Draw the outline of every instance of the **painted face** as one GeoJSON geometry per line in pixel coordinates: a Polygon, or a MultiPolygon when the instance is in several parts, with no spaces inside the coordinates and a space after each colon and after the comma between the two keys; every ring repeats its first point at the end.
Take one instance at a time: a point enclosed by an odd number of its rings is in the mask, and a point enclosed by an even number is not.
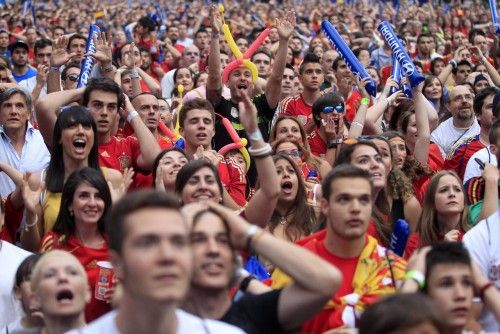
{"type": "Polygon", "coordinates": [[[427,293],[433,300],[443,315],[448,328],[458,329],[464,327],[470,314],[472,305],[473,291],[473,280],[470,266],[458,263],[452,263],[446,264],[436,264],[432,269],[427,281],[427,293]]]}
{"type": "Polygon", "coordinates": [[[104,213],[105,203],[98,189],[86,182],[82,182],[76,189],[74,194],[72,203],[67,208],[74,214],[75,222],[78,224],[83,224],[96,225],[104,213]]]}
{"type": "Polygon", "coordinates": [[[91,126],[84,125],[75,123],[62,130],[60,142],[62,146],[63,152],[65,156],[78,161],[85,160],[87,159],[94,144],[94,132],[91,126]]]}
{"type": "Polygon", "coordinates": [[[281,191],[279,199],[280,202],[291,203],[294,201],[297,195],[298,187],[298,176],[292,166],[286,159],[281,159],[275,162],[276,171],[280,180],[281,191]]]}
{"type": "Polygon", "coordinates": [[[176,151],[170,151],[163,156],[160,161],[158,165],[157,174],[162,175],[164,185],[166,189],[174,189],[175,182],[178,172],[188,161],[184,154],[176,151]]]}
{"type": "Polygon", "coordinates": [[[438,215],[443,215],[454,214],[463,212],[465,204],[464,195],[461,183],[457,179],[454,175],[445,175],[440,178],[437,186],[435,196],[434,204],[438,215]]]}
{"type": "Polygon", "coordinates": [[[90,299],[90,293],[86,274],[76,258],[72,256],[59,253],[58,256],[53,255],[44,259],[40,259],[39,265],[44,265],[41,270],[39,279],[33,292],[35,302],[46,317],[76,316],[82,313],[86,304],[90,299]]]}
{"type": "Polygon", "coordinates": [[[393,159],[395,167],[400,168],[402,168],[407,156],[406,146],[404,140],[399,137],[395,137],[389,140],[392,152],[394,157],[393,159]]]}
{"type": "Polygon", "coordinates": [[[372,212],[372,194],[370,184],[366,179],[360,178],[340,178],[333,181],[330,185],[331,194],[328,200],[324,198],[321,201],[321,212],[327,217],[328,227],[336,236],[346,240],[355,240],[360,238],[364,238],[372,212]]]}
{"type": "Polygon", "coordinates": [[[188,204],[194,202],[204,201],[206,200],[210,201],[219,202],[221,199],[222,194],[221,193],[215,176],[212,170],[207,167],[203,167],[191,176],[187,182],[182,190],[181,195],[182,200],[184,204],[188,204]]]}
{"type": "Polygon", "coordinates": [[[233,164],[233,166],[236,166],[242,173],[246,174],[247,168],[246,162],[245,159],[241,153],[241,152],[237,150],[233,150],[233,151],[228,152],[225,157],[225,158],[233,164]]]}
{"type": "Polygon", "coordinates": [[[385,166],[382,157],[373,147],[364,145],[359,145],[354,151],[351,156],[351,164],[361,168],[369,172],[373,182],[375,189],[382,189],[386,184],[386,177],[385,166]]]}
{"type": "Polygon", "coordinates": [[[378,139],[373,139],[375,140],[372,140],[378,148],[382,157],[383,163],[385,168],[385,172],[386,178],[392,169],[392,154],[390,146],[386,141],[378,139]]]}
{"type": "Polygon", "coordinates": [[[189,244],[188,229],[184,218],[178,210],[162,208],[148,208],[139,210],[127,216],[125,220],[127,234],[123,241],[122,254],[110,253],[116,276],[122,281],[125,291],[133,298],[148,303],[180,303],[184,298],[188,290],[192,267],[192,253],[189,244]]]}
{"type": "Polygon", "coordinates": [[[300,131],[300,128],[296,121],[289,119],[284,119],[275,125],[276,127],[276,140],[280,140],[285,139],[290,140],[294,140],[298,142],[302,142],[303,140],[302,135],[300,131]]]}
{"type": "Polygon", "coordinates": [[[193,255],[193,276],[191,281],[193,286],[210,289],[227,289],[234,270],[233,257],[233,252],[230,247],[230,237],[223,222],[220,217],[211,212],[206,212],[200,216],[192,228],[190,238],[193,255]]]}

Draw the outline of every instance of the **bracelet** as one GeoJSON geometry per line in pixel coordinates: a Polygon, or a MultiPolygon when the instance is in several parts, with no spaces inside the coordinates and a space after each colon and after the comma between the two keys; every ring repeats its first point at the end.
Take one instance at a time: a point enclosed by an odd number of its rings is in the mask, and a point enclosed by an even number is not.
{"type": "Polygon", "coordinates": [[[131,122],[135,117],[139,116],[138,112],[134,110],[132,111],[128,114],[127,118],[126,118],[128,123],[132,123],[131,122]]]}
{"type": "Polygon", "coordinates": [[[212,32],[211,35],[212,38],[219,38],[220,36],[221,35],[217,32],[212,32]]]}
{"type": "Polygon", "coordinates": [[[364,127],[364,124],[361,123],[356,121],[352,121],[351,124],[351,126],[358,126],[362,128],[364,127]]]}
{"type": "Polygon", "coordinates": [[[252,239],[254,237],[258,230],[258,227],[255,225],[251,225],[247,231],[246,236],[246,249],[249,253],[250,252],[252,239]]]}
{"type": "Polygon", "coordinates": [[[420,289],[423,289],[425,286],[425,277],[422,272],[421,272],[417,270],[411,270],[405,273],[405,280],[410,279],[414,280],[416,282],[420,289]]]}
{"type": "Polygon", "coordinates": [[[251,281],[255,279],[256,279],[253,275],[249,274],[251,275],[245,277],[241,282],[239,286],[239,290],[246,292],[251,281]]]}
{"type": "Polygon", "coordinates": [[[38,218],[35,214],[35,218],[34,220],[31,224],[27,224],[26,219],[26,214],[25,212],[23,219],[23,227],[25,232],[29,232],[30,228],[36,226],[37,226],[38,220],[38,218]]]}
{"type": "Polygon", "coordinates": [[[247,133],[248,138],[252,141],[258,141],[263,139],[262,133],[261,133],[260,129],[257,128],[257,130],[253,132],[252,133],[248,132],[247,133]]]}
{"type": "Polygon", "coordinates": [[[112,71],[113,69],[113,65],[109,65],[109,66],[102,68],[102,70],[104,73],[108,73],[112,71]]]}
{"type": "Polygon", "coordinates": [[[493,286],[494,286],[494,283],[490,281],[484,285],[479,289],[479,293],[478,293],[480,298],[484,301],[484,295],[487,289],[488,289],[493,286]]]}
{"type": "Polygon", "coordinates": [[[339,145],[343,143],[343,138],[338,138],[340,139],[331,140],[327,141],[327,148],[332,149],[330,148],[335,148],[339,145]]]}
{"type": "Polygon", "coordinates": [[[361,99],[361,105],[368,106],[370,102],[370,99],[365,97],[361,99]]]}
{"type": "Polygon", "coordinates": [[[484,56],[479,60],[481,64],[483,64],[487,62],[487,58],[484,56]]]}
{"type": "Polygon", "coordinates": [[[140,77],[138,71],[134,69],[130,69],[132,70],[129,70],[129,74],[132,80],[133,79],[138,79],[140,77]]]}
{"type": "Polygon", "coordinates": [[[457,62],[453,59],[449,61],[449,64],[451,64],[453,69],[456,69],[458,65],[457,66],[457,62]]]}
{"type": "Polygon", "coordinates": [[[261,158],[266,157],[272,154],[273,152],[271,147],[267,142],[263,147],[256,149],[252,148],[254,147],[250,147],[249,146],[248,151],[253,158],[261,158]]]}

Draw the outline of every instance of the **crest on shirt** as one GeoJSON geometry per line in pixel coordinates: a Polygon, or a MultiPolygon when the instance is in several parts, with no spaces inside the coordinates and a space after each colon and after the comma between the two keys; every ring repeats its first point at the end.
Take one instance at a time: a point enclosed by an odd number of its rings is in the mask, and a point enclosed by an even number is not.
{"type": "Polygon", "coordinates": [[[239,117],[239,113],[237,109],[233,106],[231,109],[230,113],[233,118],[237,119],[239,117]]]}
{"type": "Polygon", "coordinates": [[[120,164],[120,170],[123,170],[130,167],[131,165],[131,161],[130,157],[129,157],[125,155],[121,155],[118,159],[120,164]]]}

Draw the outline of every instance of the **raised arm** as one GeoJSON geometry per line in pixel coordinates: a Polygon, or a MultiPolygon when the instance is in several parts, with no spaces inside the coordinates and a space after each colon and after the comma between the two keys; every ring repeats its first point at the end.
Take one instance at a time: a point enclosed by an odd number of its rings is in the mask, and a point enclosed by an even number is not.
{"type": "Polygon", "coordinates": [[[369,82],[370,78],[367,77],[360,81],[358,76],[356,76],[356,84],[362,96],[361,102],[359,106],[355,116],[351,124],[349,131],[348,138],[358,138],[362,134],[364,125],[366,118],[368,107],[370,100],[370,96],[365,88],[367,83],[369,82]]]}
{"type": "MultiPolygon", "coordinates": [[[[139,142],[141,153],[138,158],[137,163],[139,168],[146,171],[151,170],[153,163],[155,159],[161,151],[158,143],[152,133],[137,114],[129,121],[139,142]]],[[[127,119],[129,115],[134,109],[128,97],[124,94],[123,94],[125,101],[125,107],[120,109],[120,114],[123,119],[127,119]]]]}
{"type": "Polygon", "coordinates": [[[493,82],[496,86],[500,86],[500,75],[498,71],[495,68],[487,59],[483,54],[480,49],[476,46],[472,46],[469,48],[472,53],[474,53],[479,60],[481,64],[485,66],[487,71],[493,82]]]}
{"type": "Polygon", "coordinates": [[[498,201],[499,195],[498,188],[499,174],[498,167],[490,164],[486,164],[482,174],[483,178],[485,181],[485,188],[484,192],[483,205],[480,212],[480,215],[477,221],[478,222],[489,217],[498,210],[498,201]]]}
{"type": "Polygon", "coordinates": [[[283,19],[277,18],[276,21],[276,26],[279,36],[279,40],[278,49],[274,61],[270,77],[267,81],[265,92],[268,105],[271,109],[275,109],[280,99],[281,91],[281,84],[284,71],[286,65],[286,61],[288,46],[288,42],[294,30],[296,22],[295,13],[292,11],[287,11],[283,19]]]}
{"type": "Polygon", "coordinates": [[[390,77],[389,78],[380,97],[375,104],[368,108],[364,125],[364,128],[368,130],[374,134],[381,134],[383,131],[381,125],[382,117],[386,109],[391,107],[397,97],[403,97],[404,95],[400,90],[390,96],[389,95],[391,87],[399,87],[398,83],[390,77]]]}
{"type": "Polygon", "coordinates": [[[82,97],[85,87],[71,90],[61,91],[48,94],[46,96],[39,98],[35,106],[35,110],[38,122],[39,129],[44,139],[46,146],[50,149],[52,145],[52,141],[53,129],[59,112],[59,108],[74,102],[78,102],[82,97]]]}
{"type": "Polygon", "coordinates": [[[222,74],[220,58],[220,52],[219,37],[222,30],[222,18],[216,6],[211,6],[210,11],[211,23],[212,29],[209,53],[208,66],[208,75],[206,89],[206,94],[207,100],[211,102],[215,106],[217,105],[222,97],[222,80],[221,76],[222,74]]]}
{"type": "Polygon", "coordinates": [[[68,53],[66,49],[68,42],[68,36],[62,36],[55,40],[53,47],[53,51],[49,60],[50,65],[49,70],[47,76],[47,92],[48,94],[61,91],[61,74],[60,67],[67,63],[70,59],[76,55],[76,53],[68,53]]]}
{"type": "Polygon", "coordinates": [[[278,176],[271,155],[271,148],[269,144],[265,143],[258,127],[257,114],[256,107],[245,92],[241,92],[244,101],[239,103],[240,120],[246,131],[250,142],[251,150],[256,151],[265,150],[267,145],[270,154],[258,157],[256,155],[253,160],[255,163],[261,187],[250,200],[245,209],[245,216],[250,223],[263,227],[267,225],[274,211],[281,190],[278,180],[278,176]]]}
{"type": "Polygon", "coordinates": [[[307,250],[287,241],[277,238],[265,231],[251,226],[243,219],[235,214],[229,209],[215,203],[208,203],[209,207],[219,213],[229,225],[233,244],[237,249],[246,250],[248,246],[257,254],[269,260],[286,273],[293,279],[293,283],[283,288],[278,303],[278,319],[284,331],[290,331],[298,329],[302,323],[320,310],[340,285],[342,277],[339,270],[327,262],[307,250]]]}
{"type": "Polygon", "coordinates": [[[427,112],[427,104],[428,102],[422,92],[423,83],[422,83],[413,90],[413,95],[415,107],[415,115],[417,131],[417,139],[415,144],[414,155],[417,160],[424,165],[427,165],[429,155],[429,151],[430,139],[431,138],[429,120],[427,112]]]}

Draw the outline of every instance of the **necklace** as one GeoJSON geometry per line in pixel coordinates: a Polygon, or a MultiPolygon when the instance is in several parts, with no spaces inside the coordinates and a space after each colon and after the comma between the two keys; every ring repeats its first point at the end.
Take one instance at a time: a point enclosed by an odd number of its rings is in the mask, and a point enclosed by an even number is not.
{"type": "Polygon", "coordinates": [[[287,224],[287,221],[285,216],[281,216],[279,220],[279,224],[283,225],[287,224]]]}

